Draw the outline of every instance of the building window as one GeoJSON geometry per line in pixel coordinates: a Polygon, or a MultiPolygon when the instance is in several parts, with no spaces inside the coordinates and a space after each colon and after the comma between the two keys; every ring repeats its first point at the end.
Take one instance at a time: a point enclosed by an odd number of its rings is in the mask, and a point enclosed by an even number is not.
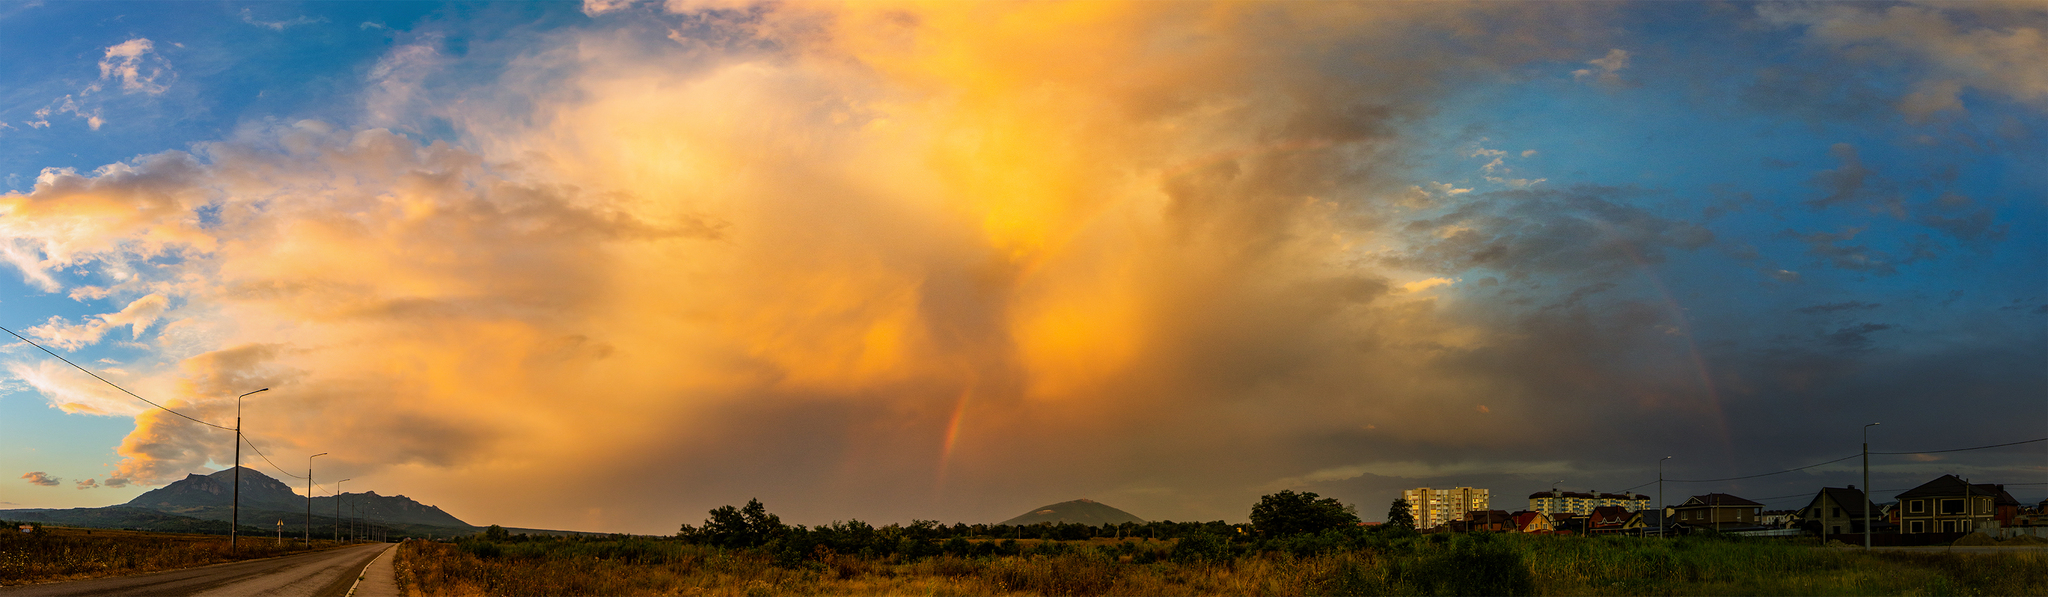
{"type": "Polygon", "coordinates": [[[1942,532],[1947,533],[1955,532],[1955,521],[1951,520],[1941,521],[1942,532]]]}
{"type": "Polygon", "coordinates": [[[1923,521],[1914,520],[1909,523],[1909,533],[1913,533],[1916,534],[1925,532],[1924,529],[1923,521]]]}
{"type": "Polygon", "coordinates": [[[1831,517],[1841,517],[1842,515],[1841,509],[1839,507],[1831,508],[1832,512],[1831,517]]]}
{"type": "Polygon", "coordinates": [[[1963,501],[1959,499],[1941,499],[1939,505],[1941,514],[1959,514],[1963,513],[1963,501]]]}
{"type": "Polygon", "coordinates": [[[1909,511],[1913,513],[1923,513],[1925,510],[1925,500],[1913,500],[1909,502],[1909,511]]]}

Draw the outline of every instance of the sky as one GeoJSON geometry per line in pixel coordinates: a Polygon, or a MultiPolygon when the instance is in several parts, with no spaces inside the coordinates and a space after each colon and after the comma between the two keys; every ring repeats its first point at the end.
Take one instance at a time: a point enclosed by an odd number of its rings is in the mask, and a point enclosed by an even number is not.
{"type": "MultiPolygon", "coordinates": [[[[231,429],[240,393],[247,463],[298,487],[311,460],[317,489],[406,494],[476,524],[658,534],[755,497],[789,522],[995,522],[1045,504],[1087,497],[1151,519],[1244,521],[1258,496],[1289,488],[1339,498],[1375,521],[1404,487],[1482,486],[1508,511],[1536,490],[1657,491],[1661,461],[1667,502],[1716,491],[1797,509],[1821,486],[1863,485],[1860,459],[1742,480],[1858,454],[1867,423],[1878,500],[1946,473],[1999,484],[2027,503],[2048,497],[2048,442],[1969,452],[1924,452],[2048,438],[2048,6],[2036,3],[799,2],[590,0],[579,3],[179,2],[10,3],[1,8],[0,324],[183,416],[231,429]]],[[[234,434],[155,409],[19,341],[0,349],[0,508],[99,507],[234,461],[234,434]]]]}

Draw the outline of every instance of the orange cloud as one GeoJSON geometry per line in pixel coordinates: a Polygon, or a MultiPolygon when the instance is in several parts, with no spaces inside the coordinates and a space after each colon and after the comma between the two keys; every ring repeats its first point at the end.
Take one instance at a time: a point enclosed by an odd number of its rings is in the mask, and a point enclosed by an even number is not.
{"type": "MultiPolygon", "coordinates": [[[[497,86],[472,90],[448,117],[466,132],[462,144],[419,143],[391,131],[302,122],[88,173],[48,172],[30,192],[0,196],[11,264],[52,291],[65,267],[115,264],[137,275],[103,289],[112,297],[168,297],[153,368],[138,374],[197,417],[228,422],[235,394],[270,386],[243,409],[252,440],[289,468],[309,452],[331,451],[321,474],[379,478],[492,520],[557,505],[530,525],[619,530],[745,496],[779,497],[798,518],[842,516],[849,498],[883,518],[979,513],[990,499],[1054,491],[1143,500],[1178,519],[1231,517],[1281,461],[1302,472],[1347,464],[1296,441],[1358,432],[1364,421],[1405,421],[1373,431],[1388,441],[1455,434],[1506,443],[1536,427],[1477,420],[1436,406],[1496,389],[1488,379],[1431,373],[1446,351],[1486,346],[1491,333],[1444,317],[1425,289],[1444,277],[1399,286],[1361,263],[1360,242],[1388,241],[1376,223],[1408,206],[1362,198],[1400,195],[1415,183],[1396,175],[1397,121],[1425,113],[1444,65],[1423,38],[1491,35],[1467,11],[1502,10],[1538,17],[1562,7],[1440,7],[1402,4],[790,3],[762,9],[752,21],[704,15],[712,29],[762,45],[681,43],[655,24],[568,36],[519,60],[497,86]],[[530,482],[569,476],[653,478],[644,490],[599,500],[572,484],[530,482]],[[1146,498],[1159,485],[1188,488],[1191,498],[1146,498]],[[191,224],[201,207],[218,214],[218,225],[191,224]]],[[[158,412],[140,412],[115,478],[158,483],[232,454],[231,437],[158,412]]],[[[1547,55],[1543,40],[1507,38],[1460,69],[1547,55]]],[[[426,104],[403,85],[371,92],[376,111],[426,104]]],[[[585,10],[600,17],[635,7],[595,1],[585,10]]],[[[91,342],[74,326],[46,330],[91,342]]]]}

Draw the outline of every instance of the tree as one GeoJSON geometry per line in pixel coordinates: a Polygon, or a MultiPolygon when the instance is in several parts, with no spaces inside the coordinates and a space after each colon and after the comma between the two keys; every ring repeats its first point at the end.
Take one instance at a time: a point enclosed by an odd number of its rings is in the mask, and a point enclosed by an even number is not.
{"type": "Polygon", "coordinates": [[[496,542],[503,542],[509,540],[509,531],[499,525],[494,524],[486,528],[484,534],[484,538],[489,541],[496,542]]]}
{"type": "Polygon", "coordinates": [[[1262,534],[1271,537],[1320,532],[1324,530],[1354,526],[1360,521],[1352,509],[1333,498],[1318,499],[1318,495],[1312,492],[1295,493],[1290,490],[1284,490],[1276,494],[1264,496],[1252,509],[1251,520],[1255,529],[1262,534]]]}
{"type": "MultiPolygon", "coordinates": [[[[778,516],[767,512],[764,505],[756,499],[750,499],[746,506],[737,509],[728,505],[709,511],[710,517],[694,534],[711,544],[723,547],[758,547],[780,536],[785,529],[778,516]]],[[[690,533],[689,527],[684,525],[685,535],[690,533]]]]}
{"type": "Polygon", "coordinates": [[[1414,530],[1416,526],[1416,521],[1410,510],[1410,505],[1405,499],[1395,499],[1391,504],[1386,523],[1386,527],[1414,530]]]}

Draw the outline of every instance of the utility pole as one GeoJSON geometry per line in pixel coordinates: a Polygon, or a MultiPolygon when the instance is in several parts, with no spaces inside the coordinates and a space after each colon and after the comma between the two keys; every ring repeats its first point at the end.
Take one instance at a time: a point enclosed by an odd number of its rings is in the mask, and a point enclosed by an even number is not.
{"type": "Polygon", "coordinates": [[[334,520],[334,538],[338,545],[341,541],[339,525],[341,518],[341,501],[342,497],[341,484],[353,478],[337,481],[335,510],[336,514],[334,520]]]}
{"type": "Polygon", "coordinates": [[[1664,490],[1664,461],[1671,459],[1673,456],[1667,456],[1659,460],[1658,500],[1659,504],[1659,526],[1658,537],[1663,538],[1666,533],[1668,511],[1666,506],[1664,490]]]}
{"type": "Polygon", "coordinates": [[[264,388],[238,396],[236,400],[235,449],[234,471],[232,475],[233,481],[233,495],[231,509],[231,551],[236,550],[238,546],[239,518],[239,490],[240,486],[239,477],[240,469],[239,458],[242,441],[241,399],[249,395],[269,390],[264,388]]]}
{"type": "Polygon", "coordinates": [[[1871,512],[1874,506],[1874,496],[1870,485],[1867,436],[1869,427],[1881,424],[1876,422],[1863,426],[1864,440],[1862,446],[1863,476],[1865,497],[1864,512],[1864,546],[1867,552],[1872,548],[1872,535],[1875,529],[1872,525],[1871,512]]]}
{"type": "Polygon", "coordinates": [[[310,526],[312,521],[311,506],[311,500],[313,496],[313,489],[314,483],[313,476],[312,459],[321,456],[327,455],[329,453],[320,453],[308,457],[308,467],[306,501],[306,508],[305,541],[308,546],[311,546],[310,535],[310,526]]]}

